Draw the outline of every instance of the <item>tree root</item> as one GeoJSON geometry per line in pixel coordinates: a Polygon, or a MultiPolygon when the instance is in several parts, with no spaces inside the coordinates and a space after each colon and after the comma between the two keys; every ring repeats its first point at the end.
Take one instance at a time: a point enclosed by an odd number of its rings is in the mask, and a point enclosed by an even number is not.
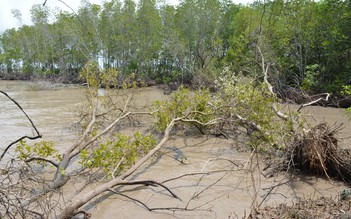
{"type": "Polygon", "coordinates": [[[325,176],[329,178],[335,178],[350,183],[351,181],[351,157],[349,151],[338,148],[338,141],[335,136],[340,131],[341,125],[339,125],[333,128],[329,127],[326,123],[320,123],[309,130],[302,135],[295,136],[294,142],[288,152],[295,168],[299,169],[306,173],[310,173],[325,176]]]}

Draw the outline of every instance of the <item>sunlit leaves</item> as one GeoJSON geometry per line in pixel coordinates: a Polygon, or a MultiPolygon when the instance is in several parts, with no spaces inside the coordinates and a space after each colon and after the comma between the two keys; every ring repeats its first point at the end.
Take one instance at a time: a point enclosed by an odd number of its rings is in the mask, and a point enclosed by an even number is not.
{"type": "Polygon", "coordinates": [[[146,154],[156,145],[156,141],[152,135],[146,135],[144,136],[137,131],[132,138],[126,135],[117,134],[108,140],[92,150],[87,149],[81,150],[80,155],[80,162],[85,168],[96,169],[102,169],[106,176],[113,176],[117,175],[126,168],[131,166],[136,160],[146,154]]]}
{"type": "Polygon", "coordinates": [[[279,101],[277,97],[268,90],[266,84],[243,76],[238,76],[228,71],[224,71],[219,78],[217,82],[219,89],[219,94],[217,97],[217,107],[221,109],[221,116],[228,120],[232,120],[235,125],[245,127],[250,137],[250,142],[251,146],[263,151],[268,151],[272,149],[272,147],[281,147],[290,136],[291,122],[283,120],[278,117],[272,106],[279,101]],[[249,123],[255,124],[255,126],[260,128],[260,130],[255,130],[249,123]],[[239,116],[247,122],[244,122],[236,117],[239,116]]]}
{"type": "MultiPolygon", "coordinates": [[[[187,88],[180,87],[176,92],[172,94],[170,100],[162,101],[155,101],[152,108],[156,112],[154,113],[155,121],[155,129],[159,131],[164,131],[167,126],[173,118],[184,118],[185,120],[189,120],[198,121],[202,123],[206,123],[213,119],[214,119],[214,115],[213,108],[209,104],[211,97],[209,91],[206,89],[201,89],[195,92],[190,92],[187,88]]],[[[191,122],[187,124],[196,124],[196,122],[191,122]]]]}
{"type": "Polygon", "coordinates": [[[44,140],[40,142],[34,143],[34,145],[28,145],[25,140],[21,140],[17,146],[15,151],[19,153],[18,158],[22,160],[25,160],[32,157],[47,158],[55,158],[60,161],[62,159],[61,156],[54,146],[54,143],[50,141],[46,141],[44,140]]]}

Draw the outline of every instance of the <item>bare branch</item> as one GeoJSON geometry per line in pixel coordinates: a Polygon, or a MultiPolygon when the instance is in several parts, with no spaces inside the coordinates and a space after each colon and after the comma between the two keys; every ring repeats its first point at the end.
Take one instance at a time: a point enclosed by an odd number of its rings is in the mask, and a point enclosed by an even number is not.
{"type": "Polygon", "coordinates": [[[119,122],[123,119],[129,116],[134,115],[138,115],[142,114],[145,115],[149,115],[152,113],[146,112],[126,112],[126,113],[119,117],[102,131],[89,140],[85,143],[81,145],[78,145],[76,144],[71,147],[71,150],[73,148],[73,153],[71,155],[70,153],[70,158],[72,158],[79,154],[81,150],[85,148],[94,142],[109,131],[119,122]],[[79,149],[75,151],[74,151],[75,149],[79,149]],[[74,149],[73,147],[75,146],[75,148],[74,149]]]}
{"type": "Polygon", "coordinates": [[[33,161],[43,161],[51,164],[57,168],[59,167],[59,164],[55,162],[48,159],[43,158],[39,157],[34,157],[30,158],[24,161],[27,163],[29,163],[33,161]]]}
{"type": "Polygon", "coordinates": [[[26,117],[30,123],[33,128],[34,128],[36,135],[37,136],[29,136],[25,135],[11,143],[7,146],[3,152],[0,157],[0,161],[1,161],[7,152],[12,146],[25,139],[27,139],[34,140],[42,137],[42,136],[36,127],[31,119],[28,115],[23,109],[19,103],[8,95],[6,92],[2,91],[0,91],[0,93],[7,97],[10,100],[19,108],[26,117]]]}
{"type": "Polygon", "coordinates": [[[81,138],[80,143],[77,144],[81,144],[92,129],[94,124],[95,124],[96,120],[96,110],[93,110],[92,117],[92,118],[90,122],[84,132],[81,138]]]}
{"type": "MultiPolygon", "coordinates": [[[[266,64],[265,61],[264,57],[259,46],[257,46],[259,52],[261,56],[261,63],[262,71],[264,74],[264,81],[266,84],[269,90],[272,94],[274,94],[273,87],[269,82],[268,79],[268,72],[270,65],[271,64],[266,64]]],[[[308,103],[302,104],[297,111],[300,112],[303,107],[309,106],[317,103],[322,100],[328,101],[330,96],[330,94],[328,93],[324,93],[316,95],[318,96],[323,95],[327,96],[324,98],[319,98],[315,100],[308,103]]],[[[272,105],[273,109],[277,115],[279,117],[284,120],[289,120],[290,118],[290,117],[278,110],[275,103],[272,105]]]]}
{"type": "Polygon", "coordinates": [[[184,211],[189,209],[184,208],[174,207],[157,208],[151,208],[141,201],[137,199],[131,197],[127,195],[120,193],[117,192],[110,189],[109,191],[121,196],[122,196],[131,200],[142,205],[144,207],[149,211],[151,212],[152,211],[162,210],[167,211],[172,211],[179,210],[184,211]]]}
{"type": "Polygon", "coordinates": [[[123,180],[130,176],[131,174],[135,172],[137,168],[138,168],[146,161],[158,151],[167,141],[169,137],[170,132],[172,129],[175,123],[185,118],[183,117],[179,117],[181,118],[176,118],[172,120],[165,130],[164,136],[162,140],[160,141],[156,147],[149,151],[147,155],[146,155],[141,159],[131,168],[125,173],[121,176],[121,180],[122,178],[123,180]]]}
{"type": "Polygon", "coordinates": [[[207,160],[201,171],[202,172],[204,171],[208,163],[212,161],[225,161],[229,162],[235,166],[238,167],[241,165],[239,164],[238,164],[235,162],[229,159],[223,158],[211,158],[207,160]]]}
{"type": "Polygon", "coordinates": [[[149,211],[192,211],[196,209],[191,209],[176,207],[172,207],[152,208],[146,205],[146,204],[139,200],[131,197],[127,195],[113,191],[114,190],[108,190],[114,193],[129,199],[135,202],[140,204],[144,207],[149,211]]]}
{"type": "MultiPolygon", "coordinates": [[[[224,178],[229,172],[230,171],[226,171],[225,173],[214,182],[207,186],[202,190],[199,192],[195,192],[192,198],[193,199],[197,198],[198,197],[204,192],[210,188],[214,186],[224,178]]],[[[190,203],[189,201],[188,205],[190,203]]]]}
{"type": "Polygon", "coordinates": [[[300,112],[303,107],[309,106],[315,104],[320,101],[323,100],[328,101],[330,96],[330,94],[328,93],[324,93],[319,95],[326,95],[326,97],[324,98],[319,98],[316,100],[312,101],[308,103],[303,104],[299,107],[297,111],[300,112]]]}
{"type": "Polygon", "coordinates": [[[139,185],[141,184],[147,186],[159,186],[167,190],[173,197],[178,199],[181,200],[180,198],[167,187],[161,183],[151,180],[145,180],[143,181],[139,181],[125,182],[119,183],[116,185],[114,186],[125,185],[139,185]]]}
{"type": "Polygon", "coordinates": [[[253,122],[248,120],[249,119],[244,118],[241,116],[237,114],[234,116],[238,119],[239,119],[240,122],[247,125],[254,130],[259,132],[265,135],[269,134],[264,132],[263,131],[260,125],[257,124],[253,122]]]}
{"type": "Polygon", "coordinates": [[[14,103],[17,105],[17,106],[23,113],[31,124],[38,136],[41,136],[39,132],[31,119],[23,109],[18,102],[9,96],[6,92],[2,91],[0,91],[0,93],[2,93],[4,95],[14,103]]]}
{"type": "Polygon", "coordinates": [[[214,173],[218,173],[231,171],[230,169],[227,169],[223,170],[219,170],[204,172],[196,172],[184,174],[173,178],[168,179],[163,181],[162,183],[166,183],[172,181],[186,177],[200,175],[209,175],[214,173]]]}
{"type": "Polygon", "coordinates": [[[111,189],[107,190],[113,193],[121,196],[122,196],[131,200],[142,205],[144,207],[149,211],[152,211],[152,208],[148,207],[146,204],[139,200],[131,197],[127,195],[117,192],[111,189]]]}
{"type": "Polygon", "coordinates": [[[204,123],[199,121],[200,120],[190,119],[183,119],[180,121],[184,122],[195,123],[205,126],[211,125],[218,124],[218,120],[220,119],[214,119],[208,122],[204,123]]]}
{"type": "MultiPolygon", "coordinates": [[[[272,95],[275,95],[273,90],[273,86],[269,83],[268,78],[268,72],[270,65],[271,64],[266,64],[265,61],[264,57],[259,46],[257,46],[259,52],[261,56],[261,63],[262,71],[264,75],[264,81],[272,95]]],[[[278,117],[286,121],[290,119],[290,117],[278,110],[276,103],[273,103],[272,106],[272,108],[278,117]]]]}
{"type": "Polygon", "coordinates": [[[270,187],[271,188],[262,189],[264,190],[269,189],[269,191],[265,194],[263,199],[261,201],[258,206],[259,209],[263,203],[271,193],[274,189],[282,185],[284,185],[292,181],[295,178],[292,178],[288,180],[277,184],[270,187]]]}

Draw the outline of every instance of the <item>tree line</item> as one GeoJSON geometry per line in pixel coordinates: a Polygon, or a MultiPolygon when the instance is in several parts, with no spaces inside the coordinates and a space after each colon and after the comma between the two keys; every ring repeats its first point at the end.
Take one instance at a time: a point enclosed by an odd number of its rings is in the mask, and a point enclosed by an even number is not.
{"type": "MultiPolygon", "coordinates": [[[[226,68],[235,74],[263,78],[259,60],[258,47],[271,65],[270,72],[272,83],[277,87],[289,86],[302,88],[312,93],[323,92],[330,92],[337,95],[341,93],[342,87],[348,85],[351,81],[351,2],[339,0],[324,0],[316,2],[309,0],[294,0],[288,1],[278,0],[258,2],[247,5],[235,4],[228,0],[182,0],[178,6],[169,5],[163,1],[149,0],[140,0],[138,5],[134,0],[113,0],[105,2],[101,5],[92,4],[85,0],[76,12],[70,12],[51,9],[42,5],[33,5],[30,12],[33,25],[22,25],[19,29],[12,28],[3,32],[0,37],[0,71],[2,78],[26,79],[37,78],[53,78],[67,82],[79,82],[79,71],[90,60],[96,61],[104,68],[114,68],[126,76],[133,73],[138,78],[161,83],[191,83],[195,85],[209,85],[226,68]]],[[[21,22],[21,12],[15,9],[12,14],[21,22]]]]}

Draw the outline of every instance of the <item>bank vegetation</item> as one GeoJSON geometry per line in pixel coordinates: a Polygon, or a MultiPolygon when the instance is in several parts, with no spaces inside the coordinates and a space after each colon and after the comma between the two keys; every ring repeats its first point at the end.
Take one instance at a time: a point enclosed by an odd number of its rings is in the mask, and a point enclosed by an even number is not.
{"type": "MultiPolygon", "coordinates": [[[[270,79],[280,97],[300,103],[311,101],[310,95],[329,93],[343,101],[331,102],[322,104],[348,107],[350,102],[342,92],[351,82],[350,73],[351,40],[350,23],[351,18],[350,1],[333,0],[313,1],[309,0],[297,1],[256,1],[247,5],[233,3],[227,0],[183,0],[176,6],[154,0],[141,0],[138,4],[132,0],[111,0],[99,5],[83,1],[78,11],[72,11],[69,6],[69,2],[61,1],[62,5],[60,9],[50,9],[50,1],[46,1],[46,5],[36,4],[30,10],[32,25],[24,24],[18,28],[6,29],[0,36],[0,77],[10,79],[49,79],[69,83],[81,83],[79,73],[84,65],[90,60],[98,62],[101,68],[113,68],[121,73],[120,78],[124,79],[133,73],[137,79],[146,81],[150,85],[157,83],[176,85],[187,84],[197,87],[214,85],[213,81],[225,68],[229,68],[232,72],[255,78],[260,77],[261,68],[257,59],[259,55],[256,49],[258,43],[267,60],[273,64],[270,79]]],[[[21,11],[13,9],[13,15],[21,25],[23,21],[21,11]]]]}

